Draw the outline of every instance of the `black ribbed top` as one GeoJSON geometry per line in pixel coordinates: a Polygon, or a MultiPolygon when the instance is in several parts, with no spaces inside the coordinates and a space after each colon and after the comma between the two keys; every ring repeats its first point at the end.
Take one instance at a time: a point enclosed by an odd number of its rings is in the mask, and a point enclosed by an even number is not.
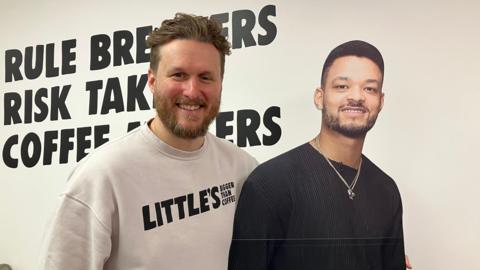
{"type": "MultiPolygon", "coordinates": [[[[353,200],[349,199],[346,186],[326,161],[310,144],[306,143],[258,166],[252,173],[244,184],[238,203],[235,217],[233,239],[230,251],[229,270],[244,269],[316,269],[320,270],[379,269],[405,269],[402,223],[402,208],[400,194],[393,180],[364,156],[360,175],[354,190],[356,195],[353,200]]],[[[349,183],[353,180],[357,170],[340,163],[333,164],[349,183]]]]}

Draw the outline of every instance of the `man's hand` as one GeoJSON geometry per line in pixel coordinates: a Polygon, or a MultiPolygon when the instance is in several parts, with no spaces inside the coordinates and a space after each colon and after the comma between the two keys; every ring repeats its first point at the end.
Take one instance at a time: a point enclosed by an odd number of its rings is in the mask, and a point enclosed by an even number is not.
{"type": "Polygon", "coordinates": [[[413,269],[409,259],[408,255],[405,255],[406,265],[407,269],[413,269]]]}

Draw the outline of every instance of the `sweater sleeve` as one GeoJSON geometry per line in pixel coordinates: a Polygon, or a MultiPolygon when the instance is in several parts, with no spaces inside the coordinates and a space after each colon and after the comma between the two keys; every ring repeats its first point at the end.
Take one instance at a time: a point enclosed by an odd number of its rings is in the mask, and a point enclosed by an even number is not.
{"type": "Polygon", "coordinates": [[[384,266],[383,269],[390,270],[402,270],[406,269],[405,259],[404,242],[403,234],[402,215],[403,211],[402,206],[400,195],[397,189],[393,197],[395,197],[392,211],[393,213],[392,224],[390,232],[390,236],[384,241],[386,242],[383,249],[383,262],[384,266]]]}
{"type": "Polygon", "coordinates": [[[50,229],[46,236],[46,244],[42,254],[40,269],[44,269],[53,270],[57,269],[86,270],[98,270],[103,269],[104,264],[109,257],[111,249],[111,234],[109,229],[98,218],[96,214],[88,205],[77,199],[68,195],[63,195],[61,203],[51,222],[50,229]]]}
{"type": "Polygon", "coordinates": [[[268,269],[273,256],[275,256],[275,246],[283,237],[284,233],[278,217],[278,214],[272,202],[266,194],[268,194],[264,188],[258,184],[260,179],[252,179],[256,177],[251,175],[244,184],[237,206],[234,223],[233,236],[229,256],[229,270],[235,270],[246,269],[244,270],[268,269]]]}

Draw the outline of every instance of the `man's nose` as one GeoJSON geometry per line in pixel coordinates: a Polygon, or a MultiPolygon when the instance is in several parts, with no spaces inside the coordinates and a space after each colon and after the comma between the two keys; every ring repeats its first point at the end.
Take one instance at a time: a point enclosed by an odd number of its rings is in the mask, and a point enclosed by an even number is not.
{"type": "Polygon", "coordinates": [[[348,95],[348,99],[352,100],[357,101],[363,102],[365,99],[365,92],[364,92],[362,87],[360,86],[355,86],[351,87],[348,95]]]}
{"type": "Polygon", "coordinates": [[[200,96],[201,90],[201,83],[198,78],[193,77],[191,78],[185,82],[185,86],[184,88],[183,95],[190,98],[198,98],[196,97],[200,96]]]}

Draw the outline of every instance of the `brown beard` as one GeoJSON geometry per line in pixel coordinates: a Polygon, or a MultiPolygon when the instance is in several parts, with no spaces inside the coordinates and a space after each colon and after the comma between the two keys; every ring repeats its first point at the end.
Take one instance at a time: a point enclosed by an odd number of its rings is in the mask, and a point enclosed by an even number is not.
{"type": "Polygon", "coordinates": [[[326,104],[323,104],[322,113],[322,121],[324,121],[327,127],[347,137],[352,138],[359,138],[364,137],[369,130],[373,127],[376,121],[378,114],[369,116],[366,124],[362,125],[344,125],[340,124],[340,121],[338,116],[331,115],[326,108],[326,104]]]}
{"type": "Polygon", "coordinates": [[[196,138],[200,136],[204,136],[208,130],[208,128],[211,123],[217,115],[219,111],[220,103],[220,99],[215,99],[211,101],[212,106],[211,107],[205,116],[201,124],[196,127],[192,128],[186,128],[178,123],[176,115],[174,112],[175,111],[176,103],[180,101],[180,102],[193,105],[197,104],[203,106],[208,106],[204,100],[199,98],[197,99],[191,99],[183,97],[176,99],[178,100],[173,101],[158,93],[155,97],[156,110],[159,117],[165,127],[174,135],[181,138],[188,139],[192,139],[196,138]]]}

